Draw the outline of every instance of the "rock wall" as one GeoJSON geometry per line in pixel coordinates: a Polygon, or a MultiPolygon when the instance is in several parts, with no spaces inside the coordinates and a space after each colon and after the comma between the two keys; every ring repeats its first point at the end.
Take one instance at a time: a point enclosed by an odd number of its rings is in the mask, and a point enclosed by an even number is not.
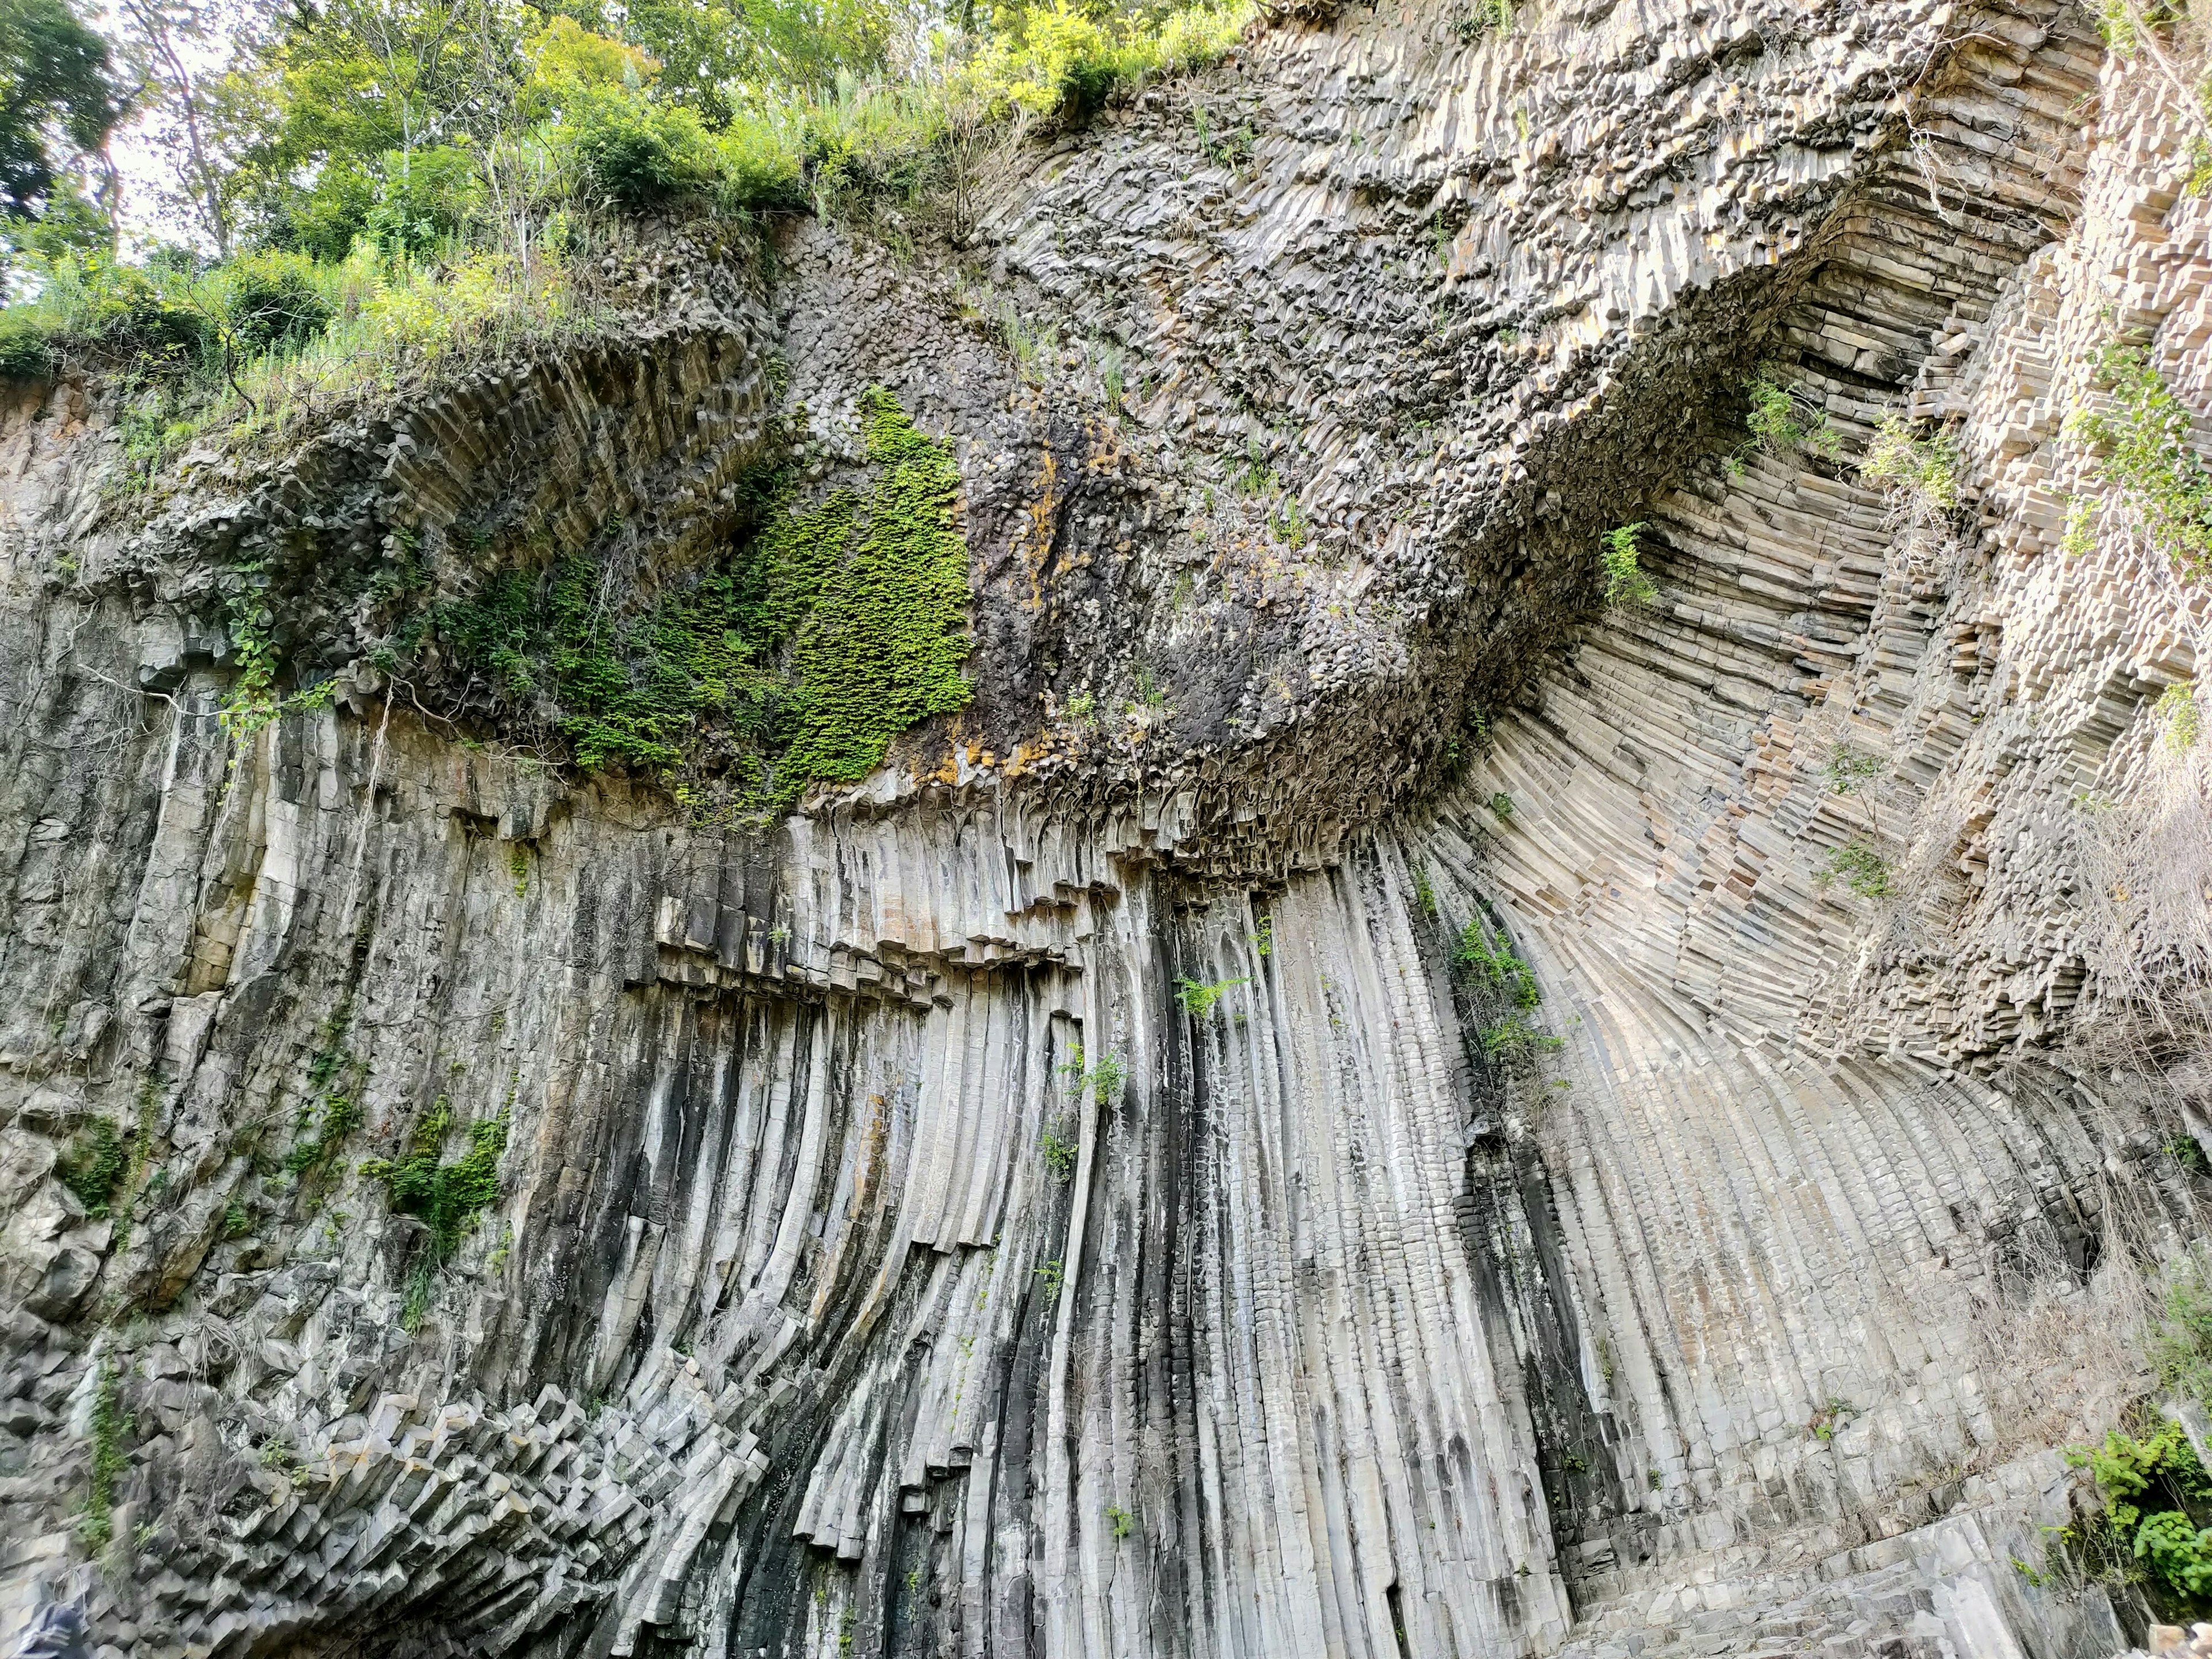
{"type": "Polygon", "coordinates": [[[896,258],[862,231],[787,227],[773,264],[679,237],[618,327],[342,412],[280,464],[208,451],[136,507],[101,492],[109,420],[97,387],[26,394],[6,413],[0,936],[1,1632],[58,1598],[123,1654],[1843,1654],[2105,1656],[2136,1612],[2016,1571],[2079,1498],[2057,1449],[2106,1424],[2143,1382],[2127,1340],[2136,1269],[2203,1234],[2201,1034],[2203,763],[2156,705],[2193,674],[2202,602],[2129,528],[2063,418],[2094,397],[2090,352],[2125,326],[2192,408],[2205,404],[2203,204],[2179,191],[2183,118],[2068,12],[1903,6],[1522,12],[1507,33],[1411,9],[1264,31],[1229,64],[1021,154],[962,248],[896,258]],[[757,833],[706,828],[649,782],[557,765],[454,672],[384,667],[339,579],[418,551],[433,582],[465,592],[479,549],[521,523],[563,547],[635,549],[640,585],[674,584],[742,526],[741,477],[781,446],[825,489],[860,464],[853,410],[876,383],[956,448],[973,571],[974,708],[908,735],[878,775],[757,833]],[[337,699],[240,740],[221,719],[249,578],[291,663],[342,672],[337,699]],[[1961,509],[1935,513],[1860,469],[1883,411],[1901,406],[1957,434],[1961,509]],[[393,1163],[494,1158],[495,1201],[466,1217],[394,1204],[393,1163]],[[1745,446],[1739,389],[1759,363],[1834,441],[1745,446]],[[1650,605],[1601,606],[1595,533],[1636,519],[1660,592],[1650,605]],[[70,1182],[105,1124],[118,1166],[103,1216],[70,1182]],[[1857,891],[1830,855],[1855,847],[1886,872],[1857,891]]]}

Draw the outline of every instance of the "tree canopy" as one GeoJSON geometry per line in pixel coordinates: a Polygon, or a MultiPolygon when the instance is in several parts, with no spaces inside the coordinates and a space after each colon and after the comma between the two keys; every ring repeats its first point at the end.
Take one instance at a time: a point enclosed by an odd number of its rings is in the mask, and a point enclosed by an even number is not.
{"type": "Polygon", "coordinates": [[[125,95],[115,81],[109,45],[59,0],[0,0],[0,216],[21,221],[46,207],[60,176],[79,155],[100,149],[125,112],[125,95]]]}

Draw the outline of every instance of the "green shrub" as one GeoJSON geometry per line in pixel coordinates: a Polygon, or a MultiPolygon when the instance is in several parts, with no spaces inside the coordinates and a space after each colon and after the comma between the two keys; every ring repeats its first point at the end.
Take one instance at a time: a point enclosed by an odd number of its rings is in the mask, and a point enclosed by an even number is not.
{"type": "Polygon", "coordinates": [[[632,212],[647,211],[704,193],[717,178],[716,149],[696,113],[688,108],[653,105],[640,100],[601,100],[588,105],[570,140],[580,177],[589,195],[632,212]]]}
{"type": "Polygon", "coordinates": [[[1564,1048],[1564,1038],[1542,1031],[1522,1015],[1516,1012],[1482,1031],[1479,1041],[1486,1057],[1511,1065],[1528,1065],[1537,1054],[1556,1052],[1564,1048]]]}
{"type": "Polygon", "coordinates": [[[1110,1050],[1087,1067],[1084,1048],[1079,1044],[1073,1047],[1070,1059],[1059,1068],[1070,1080],[1070,1091],[1079,1097],[1088,1091],[1102,1107],[1117,1103],[1127,1079],[1126,1066],[1118,1054],[1110,1050]]]}
{"type": "Polygon", "coordinates": [[[472,150],[456,145],[441,145],[408,153],[391,152],[382,156],[374,202],[368,210],[362,228],[372,240],[390,252],[421,257],[432,255],[459,240],[482,210],[483,189],[479,164],[472,150]]]}
{"type": "Polygon", "coordinates": [[[1478,981],[1504,994],[1515,1006],[1526,1010],[1540,1006],[1542,994],[1530,966],[1504,941],[1492,946],[1485,936],[1480,923],[1470,921],[1457,939],[1451,957],[1454,966],[1474,975],[1478,981]]]}
{"type": "Polygon", "coordinates": [[[2212,566],[2212,472],[2192,446],[2193,423],[2191,411],[2168,389],[2142,348],[2113,344],[2102,349],[2095,361],[2096,378],[2112,400],[2106,410],[2077,411],[2066,421],[2065,432],[2097,447],[2100,477],[2116,490],[2152,548],[2171,562],[2185,579],[2195,580],[2212,566]]]}
{"type": "Polygon", "coordinates": [[[2192,682],[2180,682],[2167,687],[2154,706],[2154,716],[2162,723],[2164,744],[2174,753],[2185,752],[2194,746],[2201,732],[2202,716],[2192,682]]]}
{"type": "Polygon", "coordinates": [[[1048,1169],[1057,1181],[1063,1184],[1072,1181],[1078,1167],[1079,1144],[1071,1134],[1062,1133],[1063,1128],[1073,1128],[1063,1121],[1044,1127],[1040,1138],[1040,1149],[1048,1169]]]}
{"type": "Polygon", "coordinates": [[[1604,599],[1607,606],[1626,604],[1649,605],[1658,599],[1656,586],[1641,568],[1638,538],[1648,526],[1641,522],[1619,526],[1605,533],[1601,544],[1601,562],[1605,579],[1604,599]]]}
{"type": "Polygon", "coordinates": [[[1954,441],[1946,434],[1923,440],[1913,435],[1911,422],[1901,409],[1886,411],[1860,467],[1863,477],[1882,482],[1893,501],[1929,514],[1948,513],[1957,503],[1959,459],[1954,441]]]}
{"type": "Polygon", "coordinates": [[[1769,364],[1761,368],[1746,386],[1747,438],[1724,460],[1724,470],[1733,476],[1742,472],[1745,458],[1757,452],[1780,458],[1802,451],[1832,462],[1840,454],[1841,441],[1824,410],[1805,400],[1779,382],[1778,368],[1769,364]]]}
{"type": "Polygon", "coordinates": [[[451,1260],[481,1212],[496,1202],[499,1193],[498,1161],[507,1145],[508,1112],[469,1125],[467,1151],[452,1162],[441,1161],[441,1144],[453,1122],[450,1103],[441,1095],[416,1134],[408,1155],[398,1160],[370,1160],[362,1166],[363,1176],[384,1182],[392,1211],[423,1219],[430,1229],[433,1262],[441,1265],[451,1260]]]}
{"type": "MultiPolygon", "coordinates": [[[[2158,1316],[2150,1333],[2147,1355],[2161,1386],[2212,1403],[2212,1271],[2201,1254],[2185,1258],[2171,1270],[2161,1294],[2158,1316]]],[[[2203,1154],[2192,1136],[2180,1138],[2197,1156],[2184,1166],[2201,1170],[2203,1154]]]]}
{"type": "Polygon", "coordinates": [[[1780,384],[1773,367],[1762,368],[1746,386],[1747,401],[1747,427],[1753,445],[1777,457],[1801,449],[1823,459],[1833,459],[1840,451],[1840,440],[1824,411],[1780,384]]]}
{"type": "Polygon", "coordinates": [[[726,211],[754,213],[794,210],[807,202],[805,176],[808,157],[805,137],[796,123],[779,118],[783,112],[775,109],[759,110],[741,109],[715,137],[716,201],[726,211]]]}
{"type": "Polygon", "coordinates": [[[296,347],[319,334],[331,319],[334,308],[319,289],[313,263],[301,255],[272,250],[248,256],[234,263],[229,270],[229,291],[224,305],[225,319],[240,346],[249,353],[279,347],[296,347]]]}
{"type": "Polygon", "coordinates": [[[1176,980],[1176,999],[1184,1011],[1201,1020],[1211,1016],[1221,997],[1231,988],[1250,982],[1247,977],[1232,978],[1209,984],[1182,976],[1176,980]]]}
{"type": "Polygon", "coordinates": [[[2136,1559],[2147,1565],[2159,1583],[2191,1612],[2212,1604],[2212,1529],[2199,1519],[2212,1510],[2212,1486],[2180,1424],[2167,1419],[2141,1439],[2117,1431],[2108,1433],[2101,1446],[2069,1449],[2066,1460],[2072,1467],[2088,1468],[2103,1498],[2110,1524],[2136,1559]]]}
{"type": "Polygon", "coordinates": [[[46,328],[27,310],[0,311],[0,380],[42,380],[51,377],[55,367],[55,355],[46,328]]]}

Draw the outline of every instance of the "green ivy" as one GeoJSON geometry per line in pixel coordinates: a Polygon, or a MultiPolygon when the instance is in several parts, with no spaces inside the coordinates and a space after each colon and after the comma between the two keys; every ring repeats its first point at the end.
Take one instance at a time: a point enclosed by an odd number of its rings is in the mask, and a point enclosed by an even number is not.
{"type": "Polygon", "coordinates": [[[969,702],[971,689],[959,670],[966,653],[967,549],[951,523],[960,477],[947,447],[918,432],[889,392],[872,387],[861,398],[861,411],[870,459],[888,468],[871,499],[857,549],[843,569],[824,581],[811,617],[799,632],[794,659],[799,725],[782,769],[803,781],[857,781],[879,763],[892,738],[927,717],[956,711],[969,702]]]}

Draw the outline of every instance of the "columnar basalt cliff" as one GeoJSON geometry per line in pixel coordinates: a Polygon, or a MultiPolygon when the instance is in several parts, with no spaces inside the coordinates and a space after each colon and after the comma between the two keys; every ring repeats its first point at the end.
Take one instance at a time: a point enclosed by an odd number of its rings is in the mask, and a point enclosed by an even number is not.
{"type": "Polygon", "coordinates": [[[1822,7],[1529,6],[1502,33],[1428,3],[1271,23],[1231,58],[1020,151],[956,248],[806,219],[736,235],[663,225],[623,252],[622,307],[595,335],[364,392],[268,452],[209,443],[134,496],[100,386],[17,387],[0,421],[0,1634],[73,1600],[102,1654],[1640,1656],[1682,1652],[2105,1659],[2142,1639],[2141,1607],[2034,1568],[2084,1498],[2063,1455],[2149,1386],[2127,1334],[2141,1271],[2201,1237],[2208,1189],[2206,762],[2167,690],[2192,682],[2206,600],[2127,517],[2071,413],[2100,407],[2099,351],[2129,342],[2190,410],[2212,407],[2212,208],[2182,188],[2198,117],[2070,9],[1839,1],[1822,7]],[[915,511],[965,549],[965,696],[915,708],[875,771],[761,805],[738,753],[589,763],[550,692],[471,648],[509,571],[586,571],[602,605],[684,597],[780,525],[915,511]],[[1608,605],[1600,537],[1632,523],[1655,594],[1608,605]],[[319,694],[240,720],[235,687],[259,659],[319,694]],[[1870,463],[1886,418],[1922,435],[1943,477],[1870,463]],[[1746,385],[1790,412],[1745,434],[1746,385]]]}

